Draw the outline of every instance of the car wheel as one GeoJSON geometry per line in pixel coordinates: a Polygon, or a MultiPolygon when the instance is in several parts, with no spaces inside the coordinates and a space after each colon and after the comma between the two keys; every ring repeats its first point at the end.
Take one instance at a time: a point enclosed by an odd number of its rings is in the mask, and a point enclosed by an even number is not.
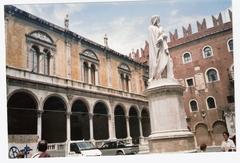
{"type": "Polygon", "coordinates": [[[124,155],[122,151],[119,151],[115,154],[118,155],[124,155]]]}

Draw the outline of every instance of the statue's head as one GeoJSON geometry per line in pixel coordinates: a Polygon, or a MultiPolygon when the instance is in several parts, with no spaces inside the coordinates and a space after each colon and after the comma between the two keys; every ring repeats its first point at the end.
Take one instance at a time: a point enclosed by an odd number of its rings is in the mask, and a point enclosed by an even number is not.
{"type": "Polygon", "coordinates": [[[153,15],[151,18],[151,25],[158,26],[159,28],[160,24],[160,16],[158,15],[153,15]]]}

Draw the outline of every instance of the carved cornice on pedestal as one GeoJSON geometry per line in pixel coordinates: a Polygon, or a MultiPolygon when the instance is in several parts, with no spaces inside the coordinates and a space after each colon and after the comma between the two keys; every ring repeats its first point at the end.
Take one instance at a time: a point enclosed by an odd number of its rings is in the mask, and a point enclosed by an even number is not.
{"type": "Polygon", "coordinates": [[[144,94],[149,97],[152,96],[156,95],[154,94],[163,95],[172,95],[176,94],[179,95],[183,95],[183,91],[185,90],[185,87],[178,83],[177,80],[171,79],[167,79],[167,78],[165,79],[155,80],[149,83],[149,87],[145,90],[144,94]]]}

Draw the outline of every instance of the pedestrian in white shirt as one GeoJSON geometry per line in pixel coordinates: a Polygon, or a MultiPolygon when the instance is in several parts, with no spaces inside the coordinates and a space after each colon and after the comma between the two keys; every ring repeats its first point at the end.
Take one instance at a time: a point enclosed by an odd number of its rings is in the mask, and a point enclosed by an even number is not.
{"type": "Polygon", "coordinates": [[[235,151],[235,147],[236,149],[234,142],[230,139],[229,138],[229,133],[227,132],[223,132],[223,134],[224,140],[221,145],[221,150],[225,152],[235,151]]]}

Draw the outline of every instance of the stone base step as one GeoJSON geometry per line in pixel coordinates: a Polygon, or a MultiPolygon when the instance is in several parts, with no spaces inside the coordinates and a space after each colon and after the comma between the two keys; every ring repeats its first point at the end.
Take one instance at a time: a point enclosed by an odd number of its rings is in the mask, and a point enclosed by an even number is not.
{"type": "Polygon", "coordinates": [[[140,144],[139,147],[139,154],[149,153],[149,147],[148,143],[144,144],[140,144]]]}

